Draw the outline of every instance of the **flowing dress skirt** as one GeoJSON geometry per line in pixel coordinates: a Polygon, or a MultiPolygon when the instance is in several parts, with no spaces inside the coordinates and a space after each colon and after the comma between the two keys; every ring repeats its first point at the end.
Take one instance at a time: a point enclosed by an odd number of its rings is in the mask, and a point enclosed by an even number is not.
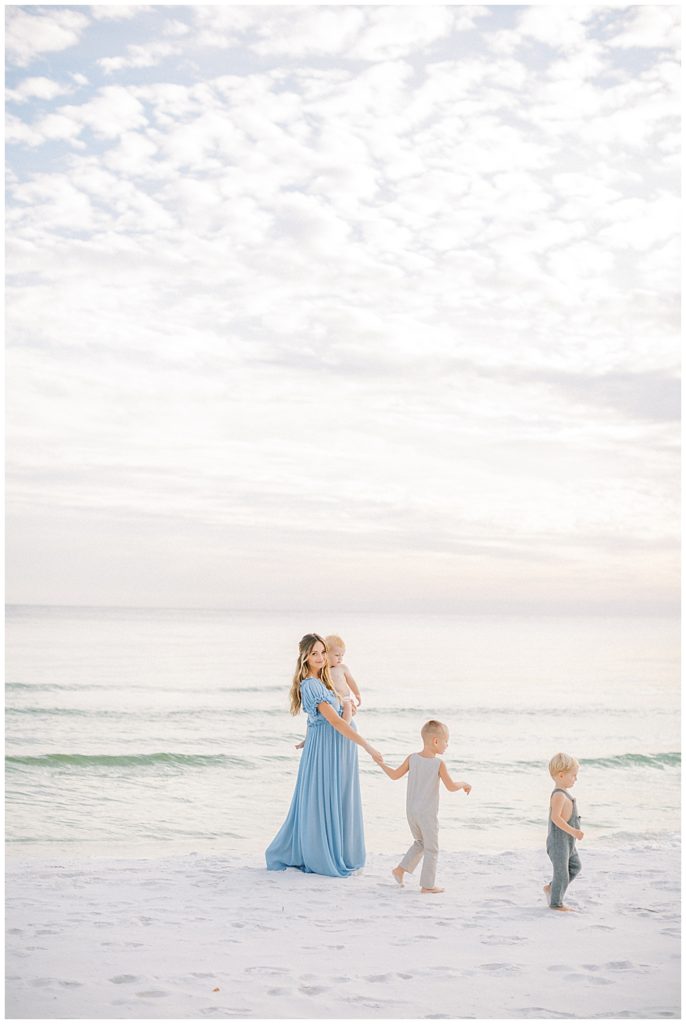
{"type": "Polygon", "coordinates": [[[365,864],[365,849],[358,767],[357,747],[323,719],[308,725],[293,798],[285,822],[266,851],[267,869],[282,870],[292,866],[306,872],[339,877],[350,875],[365,864]]]}

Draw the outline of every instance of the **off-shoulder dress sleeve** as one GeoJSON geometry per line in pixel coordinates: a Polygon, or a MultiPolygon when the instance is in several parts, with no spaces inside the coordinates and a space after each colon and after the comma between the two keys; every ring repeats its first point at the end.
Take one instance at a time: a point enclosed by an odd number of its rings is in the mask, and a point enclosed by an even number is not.
{"type": "Polygon", "coordinates": [[[309,715],[313,715],[317,713],[318,706],[323,700],[335,707],[337,703],[335,695],[320,681],[314,678],[306,678],[301,684],[301,698],[302,708],[305,713],[309,715]]]}

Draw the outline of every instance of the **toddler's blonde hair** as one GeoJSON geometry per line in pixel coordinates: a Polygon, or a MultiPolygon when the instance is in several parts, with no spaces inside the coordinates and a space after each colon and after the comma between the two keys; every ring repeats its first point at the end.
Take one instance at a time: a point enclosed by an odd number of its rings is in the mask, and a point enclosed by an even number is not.
{"type": "Polygon", "coordinates": [[[427,737],[437,735],[435,736],[447,734],[448,730],[446,725],[437,720],[429,720],[422,726],[421,733],[422,739],[426,742],[427,737]]]}
{"type": "Polygon", "coordinates": [[[341,647],[345,653],[346,646],[345,643],[341,637],[337,635],[333,634],[329,635],[325,638],[326,641],[327,649],[333,646],[341,647]]]}
{"type": "Polygon", "coordinates": [[[557,752],[551,759],[548,766],[551,777],[555,778],[556,775],[562,772],[566,772],[579,767],[578,761],[570,755],[562,752],[557,752]]]}

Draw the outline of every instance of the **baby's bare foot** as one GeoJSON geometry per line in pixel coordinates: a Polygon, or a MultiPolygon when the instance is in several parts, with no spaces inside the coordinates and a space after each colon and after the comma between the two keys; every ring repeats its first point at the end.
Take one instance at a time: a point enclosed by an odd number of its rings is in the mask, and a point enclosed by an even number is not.
{"type": "Polygon", "coordinates": [[[442,893],[446,890],[444,888],[436,887],[422,887],[420,891],[424,894],[435,893],[442,893]]]}
{"type": "Polygon", "coordinates": [[[405,871],[401,867],[397,867],[392,870],[392,874],[396,881],[401,887],[404,886],[404,882],[403,878],[405,871]]]}
{"type": "Polygon", "coordinates": [[[551,883],[547,883],[547,884],[543,886],[543,890],[546,896],[546,899],[548,903],[549,906],[550,904],[551,883]]]}

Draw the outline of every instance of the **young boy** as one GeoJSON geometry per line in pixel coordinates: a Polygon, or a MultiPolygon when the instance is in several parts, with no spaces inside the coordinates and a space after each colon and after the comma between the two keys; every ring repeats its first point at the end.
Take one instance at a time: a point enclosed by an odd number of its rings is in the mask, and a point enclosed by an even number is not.
{"type": "Polygon", "coordinates": [[[381,767],[390,779],[397,780],[409,772],[407,791],[407,819],[415,841],[397,867],[391,872],[400,886],[404,885],[404,873],[411,872],[424,857],[420,879],[421,893],[442,893],[444,889],[435,886],[438,849],[438,824],[439,778],[450,792],[462,790],[469,794],[472,786],[465,782],[453,782],[444,763],[437,755],[444,753],[448,745],[449,735],[447,727],[439,721],[430,720],[420,729],[424,746],[422,752],[409,754],[398,769],[394,770],[382,763],[381,767]]]}
{"type": "Polygon", "coordinates": [[[546,848],[553,865],[553,880],[543,887],[551,909],[564,912],[573,910],[562,902],[566,890],[569,884],[578,874],[581,868],[581,863],[576,849],[576,840],[584,839],[584,832],[579,829],[580,822],[575,799],[566,791],[576,783],[579,765],[576,759],[565,753],[558,753],[549,761],[549,772],[556,785],[551,795],[546,848]]]}

